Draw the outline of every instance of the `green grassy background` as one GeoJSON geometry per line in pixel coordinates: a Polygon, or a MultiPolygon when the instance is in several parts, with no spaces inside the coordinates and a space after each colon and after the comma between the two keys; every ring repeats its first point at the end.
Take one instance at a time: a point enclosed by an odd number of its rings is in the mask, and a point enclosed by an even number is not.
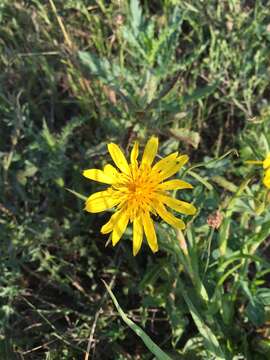
{"type": "Polygon", "coordinates": [[[0,359],[87,359],[87,352],[90,359],[152,359],[151,354],[140,339],[122,322],[101,280],[111,283],[115,295],[127,315],[142,327],[155,342],[174,359],[270,359],[269,320],[270,293],[269,286],[269,195],[260,183],[261,171],[243,164],[244,159],[264,159],[270,144],[270,91],[270,1],[183,1],[89,0],[45,1],[1,0],[0,5],[0,267],[0,359]],[[98,185],[83,178],[81,173],[84,168],[101,167],[109,160],[106,148],[107,142],[114,141],[128,153],[135,138],[143,145],[152,133],[160,138],[160,157],[179,149],[190,156],[191,165],[200,164],[198,168],[186,172],[185,176],[196,187],[192,194],[183,194],[186,199],[194,202],[199,209],[198,215],[190,221],[185,237],[189,248],[188,259],[179,249],[174,231],[159,223],[157,229],[161,251],[154,256],[146,245],[133,259],[129,231],[116,248],[105,246],[107,238],[98,231],[109,214],[90,215],[83,211],[83,202],[65,189],[71,189],[86,196],[98,189],[98,185]],[[207,217],[219,209],[225,219],[218,231],[207,226],[207,217]],[[208,300],[203,294],[201,283],[208,293],[208,300]]]}

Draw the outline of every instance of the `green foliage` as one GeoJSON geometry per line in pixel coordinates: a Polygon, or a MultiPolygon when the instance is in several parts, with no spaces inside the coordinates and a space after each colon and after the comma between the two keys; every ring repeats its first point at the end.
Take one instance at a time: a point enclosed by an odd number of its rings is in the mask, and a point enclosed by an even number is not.
{"type": "Polygon", "coordinates": [[[270,233],[269,190],[262,185],[263,167],[245,164],[245,160],[263,160],[270,151],[269,62],[270,51],[269,2],[248,2],[157,1],[51,0],[46,2],[17,0],[0,2],[0,134],[0,359],[88,359],[149,359],[163,351],[172,359],[247,359],[266,360],[270,358],[270,340],[269,239],[270,233]],[[186,232],[176,232],[160,221],[157,225],[158,239],[161,251],[153,256],[146,245],[134,259],[131,249],[131,232],[127,233],[117,248],[105,247],[107,238],[99,233],[109,214],[88,215],[83,210],[85,198],[99,186],[86,180],[81,175],[83,169],[102,166],[108,161],[106,143],[115,140],[127,153],[136,137],[143,145],[151,133],[160,137],[160,157],[177,150],[190,155],[191,163],[179,176],[194,184],[193,192],[180,192],[184,200],[193,201],[199,210],[195,217],[186,219],[188,226],[186,232]],[[110,283],[123,311],[120,318],[100,279],[110,283]],[[213,228],[213,221],[221,225],[213,228]]]}
{"type": "Polygon", "coordinates": [[[146,346],[150,351],[152,353],[160,360],[170,360],[171,358],[166,355],[149,337],[141,328],[128,318],[124,312],[119,305],[116,298],[115,297],[108,285],[104,282],[105,286],[111,297],[116,307],[124,322],[142,339],[146,346]]]}

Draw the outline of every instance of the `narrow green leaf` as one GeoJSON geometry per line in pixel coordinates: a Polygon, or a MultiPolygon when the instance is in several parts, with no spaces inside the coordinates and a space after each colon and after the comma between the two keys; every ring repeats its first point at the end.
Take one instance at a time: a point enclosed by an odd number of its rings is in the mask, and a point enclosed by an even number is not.
{"type": "Polygon", "coordinates": [[[87,197],[75,191],[68,188],[65,188],[65,189],[77,197],[85,201],[87,200],[87,197]]]}
{"type": "Polygon", "coordinates": [[[178,284],[181,290],[181,293],[188,307],[192,317],[198,329],[198,330],[203,337],[206,344],[207,349],[214,355],[216,360],[226,360],[226,358],[217,339],[215,335],[211,330],[206,324],[200,316],[199,312],[197,310],[190,299],[183,285],[179,280],[178,284]]]}
{"type": "Polygon", "coordinates": [[[137,325],[132,321],[129,319],[120,306],[116,298],[110,288],[106,283],[104,280],[103,282],[116,308],[123,321],[141,338],[146,346],[151,352],[153,354],[160,360],[172,360],[167,354],[160,349],[144,331],[137,325]]]}
{"type": "Polygon", "coordinates": [[[55,144],[56,144],[56,140],[54,136],[51,133],[49,129],[45,120],[43,120],[43,123],[42,136],[47,143],[50,148],[54,148],[55,144]]]}
{"type": "Polygon", "coordinates": [[[108,60],[106,59],[101,59],[99,58],[94,54],[88,52],[80,51],[78,53],[79,58],[81,61],[83,65],[84,65],[90,70],[91,74],[95,75],[102,79],[106,82],[110,82],[112,79],[112,73],[111,66],[108,60]]]}
{"type": "Polygon", "coordinates": [[[217,176],[214,176],[210,179],[226,190],[231,191],[229,192],[235,193],[237,191],[238,187],[234,184],[223,177],[221,176],[215,175],[217,176]]]}
{"type": "Polygon", "coordinates": [[[213,167],[217,163],[229,156],[229,155],[234,154],[238,156],[239,156],[237,151],[236,149],[232,149],[227,152],[219,157],[212,159],[209,161],[205,162],[201,162],[194,165],[190,167],[188,171],[192,170],[196,168],[204,167],[209,168],[213,167]]]}
{"type": "Polygon", "coordinates": [[[206,87],[196,89],[191,95],[187,95],[183,97],[183,103],[186,104],[190,102],[192,102],[197,101],[206,97],[210,95],[217,89],[218,85],[218,83],[214,83],[216,84],[205,86],[206,87]]]}
{"type": "Polygon", "coordinates": [[[193,171],[189,170],[188,169],[187,173],[194,178],[203,184],[207,189],[211,191],[212,189],[213,191],[213,186],[204,178],[202,177],[198,174],[193,171]]]}
{"type": "Polygon", "coordinates": [[[266,315],[263,303],[261,301],[258,297],[253,297],[249,303],[246,309],[246,314],[248,318],[253,324],[255,326],[262,326],[266,320],[266,315]]]}
{"type": "Polygon", "coordinates": [[[135,37],[139,31],[140,23],[141,25],[142,10],[140,6],[140,4],[138,0],[131,0],[130,3],[130,10],[132,19],[131,24],[132,27],[135,33],[135,37]]]}

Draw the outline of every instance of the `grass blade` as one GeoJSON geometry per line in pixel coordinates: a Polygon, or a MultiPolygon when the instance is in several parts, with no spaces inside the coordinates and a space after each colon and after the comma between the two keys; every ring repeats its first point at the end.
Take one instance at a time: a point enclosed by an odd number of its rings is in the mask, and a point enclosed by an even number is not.
{"type": "Polygon", "coordinates": [[[198,330],[203,337],[206,344],[206,348],[214,355],[216,360],[226,360],[226,358],[220,346],[216,336],[206,324],[201,317],[199,313],[193,304],[188,295],[183,285],[179,282],[179,286],[181,289],[181,293],[189,309],[191,315],[198,329],[198,330]]]}
{"type": "Polygon", "coordinates": [[[156,359],[165,360],[172,360],[167,354],[160,349],[144,331],[136,324],[131,320],[129,319],[120,306],[116,298],[110,288],[106,283],[104,280],[103,282],[116,308],[123,321],[141,338],[146,346],[151,352],[153,354],[158,358],[156,359]]]}

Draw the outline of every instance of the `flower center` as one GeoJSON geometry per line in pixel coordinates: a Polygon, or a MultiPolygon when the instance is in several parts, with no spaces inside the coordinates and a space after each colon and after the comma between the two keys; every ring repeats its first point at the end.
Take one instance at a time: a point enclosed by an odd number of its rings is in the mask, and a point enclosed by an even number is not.
{"type": "Polygon", "coordinates": [[[157,188],[158,181],[154,178],[150,168],[141,167],[132,170],[132,175],[126,185],[126,198],[125,205],[129,214],[131,221],[133,221],[135,217],[142,215],[146,211],[153,211],[152,202],[155,196],[156,186],[157,188]]]}
{"type": "Polygon", "coordinates": [[[149,184],[147,183],[142,183],[138,181],[136,182],[132,182],[128,184],[128,186],[129,196],[137,201],[141,201],[147,198],[151,197],[151,195],[153,191],[153,187],[149,186],[149,184]]]}

